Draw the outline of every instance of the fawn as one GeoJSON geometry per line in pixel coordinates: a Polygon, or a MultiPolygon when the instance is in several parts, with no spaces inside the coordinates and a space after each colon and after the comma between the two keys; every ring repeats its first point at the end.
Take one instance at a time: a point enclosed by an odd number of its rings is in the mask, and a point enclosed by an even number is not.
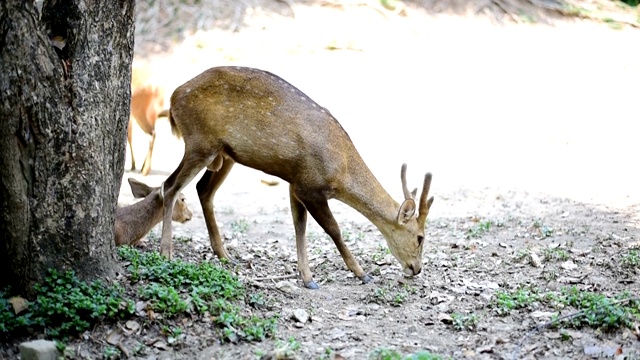
{"type": "MultiPolygon", "coordinates": [[[[116,212],[115,233],[115,241],[117,246],[124,245],[129,245],[133,246],[138,245],[142,237],[146,235],[152,228],[162,220],[163,208],[163,200],[160,188],[156,187],[150,187],[143,183],[129,177],[128,181],[135,198],[142,198],[144,199],[131,205],[117,208],[116,212]]],[[[172,220],[182,223],[190,220],[192,216],[192,212],[187,206],[184,195],[180,193],[173,209],[172,214],[172,220]]]]}

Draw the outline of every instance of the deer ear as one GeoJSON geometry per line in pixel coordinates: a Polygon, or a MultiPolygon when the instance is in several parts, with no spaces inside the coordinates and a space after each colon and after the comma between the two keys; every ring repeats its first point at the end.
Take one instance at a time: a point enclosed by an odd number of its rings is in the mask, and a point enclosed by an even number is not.
{"type": "Polygon", "coordinates": [[[150,194],[154,189],[143,183],[134,179],[135,178],[129,178],[128,181],[130,185],[133,194],[135,198],[143,198],[150,194]]]}
{"type": "Polygon", "coordinates": [[[406,199],[400,207],[397,220],[400,225],[404,225],[412,218],[415,213],[416,209],[416,202],[412,199],[406,199]]]}

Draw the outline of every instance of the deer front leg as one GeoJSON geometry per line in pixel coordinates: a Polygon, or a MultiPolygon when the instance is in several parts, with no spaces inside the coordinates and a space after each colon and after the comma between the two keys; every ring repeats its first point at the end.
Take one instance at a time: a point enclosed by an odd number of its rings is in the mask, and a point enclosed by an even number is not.
{"type": "Polygon", "coordinates": [[[183,189],[198,173],[202,169],[212,161],[215,157],[216,153],[209,155],[200,155],[191,151],[189,147],[185,146],[185,153],[183,158],[177,168],[165,181],[162,186],[163,200],[163,216],[162,235],[160,247],[160,254],[170,259],[173,257],[172,234],[172,213],[175,202],[179,194],[183,189]]]}
{"type": "Polygon", "coordinates": [[[312,277],[307,252],[306,229],[307,215],[307,211],[304,205],[296,196],[293,189],[293,185],[290,185],[290,202],[296,239],[297,261],[298,270],[302,278],[305,287],[311,289],[319,289],[319,287],[312,277]]]}
{"type": "Polygon", "coordinates": [[[340,229],[328,205],[326,198],[320,198],[318,195],[315,200],[308,197],[303,201],[306,208],[312,216],[329,236],[331,237],[348,268],[365,284],[370,282],[374,279],[364,271],[347,247],[342,238],[340,229]]]}
{"type": "MultiPolygon", "coordinates": [[[[219,229],[216,222],[213,202],[215,194],[225,179],[235,163],[232,159],[226,158],[217,171],[207,170],[203,176],[198,182],[196,188],[198,193],[210,239],[210,243],[213,250],[217,257],[221,259],[226,259],[235,264],[236,262],[228,253],[224,247],[219,229]]],[[[221,154],[216,160],[222,160],[221,154]]]]}

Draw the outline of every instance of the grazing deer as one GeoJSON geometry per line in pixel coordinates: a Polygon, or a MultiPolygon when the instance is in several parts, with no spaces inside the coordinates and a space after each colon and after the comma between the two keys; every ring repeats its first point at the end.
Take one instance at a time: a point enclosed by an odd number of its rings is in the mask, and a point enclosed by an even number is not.
{"type": "Polygon", "coordinates": [[[151,161],[154,144],[156,136],[155,125],[158,118],[163,115],[167,117],[167,112],[164,111],[164,89],[158,85],[151,82],[150,73],[144,69],[137,66],[132,69],[131,92],[131,113],[130,120],[128,124],[128,141],[131,153],[131,171],[136,169],[134,153],[132,143],[132,128],[133,124],[132,119],[134,119],[145,133],[151,136],[149,143],[149,149],[145,159],[140,173],[145,176],[148,175],[151,169],[151,161]]]}
{"type": "MultiPolygon", "coordinates": [[[[163,203],[162,194],[160,188],[154,187],[150,187],[143,183],[129,177],[128,181],[135,198],[142,198],[144,199],[131,205],[117,208],[116,212],[115,233],[115,241],[117,246],[124,245],[129,245],[134,246],[138,244],[142,237],[146,235],[152,228],[162,220],[163,208],[163,203]]],[[[184,195],[180,193],[172,212],[172,220],[182,223],[191,220],[192,214],[186,203],[184,195]]]]}
{"type": "Polygon", "coordinates": [[[332,115],[299,90],[276,75],[261,70],[241,67],[216,67],[206,71],[177,88],[172,95],[169,119],[174,135],[184,138],[185,148],[184,156],[178,167],[164,182],[164,210],[161,245],[161,254],[172,258],[171,221],[173,205],[177,195],[204,167],[208,169],[196,185],[214,253],[221,258],[229,258],[223,244],[215,219],[213,205],[214,195],[236,162],[278,177],[289,183],[290,202],[296,238],[298,268],[305,286],[311,289],[319,288],[312,276],[307,256],[306,225],[307,211],[332,239],[349,269],[365,284],[373,279],[365,272],[345,244],[339,227],[327,204],[329,199],[337,199],[356,209],[371,221],[385,237],[391,252],[400,263],[406,276],[418,275],[422,269],[422,251],[425,238],[425,223],[434,197],[428,198],[432,176],[429,172],[425,176],[418,207],[414,199],[417,189],[410,193],[406,184],[406,164],[401,167],[401,179],[405,200],[400,205],[385,191],[364,162],[346,132],[332,115]]]}

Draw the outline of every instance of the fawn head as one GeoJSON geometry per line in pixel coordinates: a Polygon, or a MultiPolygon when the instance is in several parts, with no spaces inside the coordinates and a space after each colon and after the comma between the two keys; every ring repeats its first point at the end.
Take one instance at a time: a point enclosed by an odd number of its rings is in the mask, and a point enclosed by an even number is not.
{"type": "MultiPolygon", "coordinates": [[[[153,193],[157,196],[160,204],[158,208],[160,212],[162,208],[162,199],[163,195],[160,187],[151,187],[133,178],[129,178],[128,180],[133,194],[135,198],[144,198],[153,193]]],[[[172,220],[180,223],[184,223],[190,220],[193,214],[189,208],[188,208],[184,194],[180,193],[173,209],[172,220]]]]}
{"type": "Polygon", "coordinates": [[[415,199],[417,192],[417,188],[410,192],[407,187],[406,182],[406,164],[403,164],[401,170],[401,180],[405,199],[399,209],[396,222],[386,229],[381,229],[385,237],[388,241],[390,250],[393,256],[400,262],[405,276],[410,276],[418,275],[422,269],[422,261],[423,245],[425,241],[425,232],[426,220],[431,206],[435,197],[428,197],[432,176],[431,172],[425,175],[422,192],[419,201],[418,215],[415,215],[417,205],[415,199]]]}

